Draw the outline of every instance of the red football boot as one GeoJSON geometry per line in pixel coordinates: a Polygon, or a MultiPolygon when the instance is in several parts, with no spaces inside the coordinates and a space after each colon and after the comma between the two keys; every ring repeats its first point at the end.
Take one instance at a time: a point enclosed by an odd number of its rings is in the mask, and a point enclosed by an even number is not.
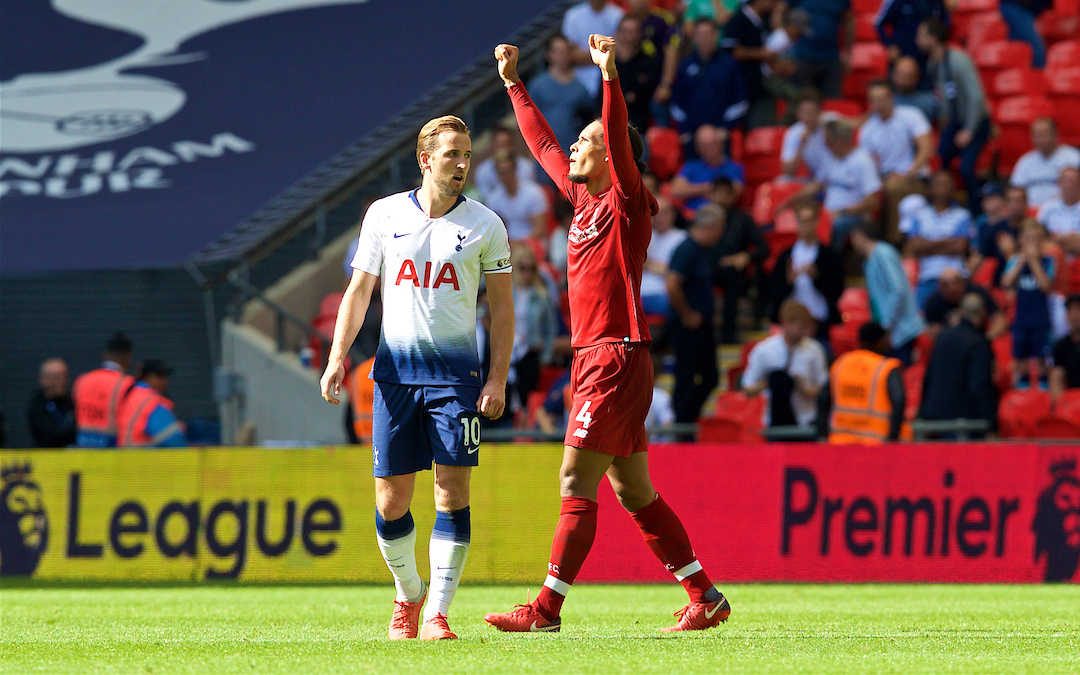
{"type": "Polygon", "coordinates": [[[434,617],[424,622],[421,628],[419,635],[419,640],[431,640],[456,639],[459,637],[449,629],[446,615],[439,614],[434,617]]]}
{"type": "Polygon", "coordinates": [[[660,629],[664,632],[674,632],[692,630],[703,630],[714,627],[727,620],[731,612],[730,604],[722,594],[715,602],[691,603],[674,614],[680,619],[676,625],[660,629]]]}
{"type": "Polygon", "coordinates": [[[531,603],[526,605],[516,605],[513,611],[506,613],[490,613],[485,616],[485,621],[492,626],[502,631],[509,632],[558,632],[561,627],[561,619],[548,620],[540,613],[535,604],[531,603]]]}
{"type": "Polygon", "coordinates": [[[388,636],[390,640],[410,639],[417,638],[419,631],[419,619],[427,594],[426,590],[417,602],[411,602],[395,600],[395,608],[389,625],[388,636]]]}

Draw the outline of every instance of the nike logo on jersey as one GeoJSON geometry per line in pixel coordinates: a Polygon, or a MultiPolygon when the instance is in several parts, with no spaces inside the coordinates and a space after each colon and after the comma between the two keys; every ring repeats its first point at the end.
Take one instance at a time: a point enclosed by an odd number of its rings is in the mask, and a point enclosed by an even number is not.
{"type": "Polygon", "coordinates": [[[401,233],[403,234],[394,233],[393,237],[396,239],[396,238],[400,238],[406,236],[408,236],[413,233],[401,233]]]}

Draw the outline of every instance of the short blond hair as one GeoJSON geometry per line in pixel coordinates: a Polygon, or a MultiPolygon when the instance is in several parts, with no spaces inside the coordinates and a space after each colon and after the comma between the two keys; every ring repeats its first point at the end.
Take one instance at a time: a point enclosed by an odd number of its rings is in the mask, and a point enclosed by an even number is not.
{"type": "Polygon", "coordinates": [[[793,299],[789,298],[782,303],[778,312],[778,318],[781,323],[800,321],[812,321],[813,317],[809,310],[801,303],[793,299]]]}
{"type": "Polygon", "coordinates": [[[417,142],[416,157],[419,165],[421,152],[425,152],[430,155],[434,152],[437,146],[439,135],[446,132],[454,132],[470,134],[468,127],[460,118],[452,115],[447,115],[430,120],[422,127],[418,135],[417,142]]]}

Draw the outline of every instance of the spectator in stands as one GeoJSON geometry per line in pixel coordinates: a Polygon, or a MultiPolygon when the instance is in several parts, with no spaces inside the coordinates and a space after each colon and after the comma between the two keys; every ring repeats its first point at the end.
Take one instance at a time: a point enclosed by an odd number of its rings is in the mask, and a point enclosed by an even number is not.
{"type": "Polygon", "coordinates": [[[1054,401],[1058,400],[1066,389],[1073,389],[1080,388],[1080,294],[1070,295],[1066,302],[1067,320],[1069,333],[1054,345],[1052,354],[1053,358],[1053,366],[1050,373],[1049,391],[1054,401]]]}
{"type": "Polygon", "coordinates": [[[376,357],[372,356],[351,371],[349,381],[349,405],[345,406],[345,430],[350,444],[369,444],[372,439],[373,411],[374,403],[374,381],[370,377],[376,357]]]}
{"type": "MultiPolygon", "coordinates": [[[[638,19],[642,27],[641,49],[648,56],[658,56],[661,61],[661,79],[653,94],[652,114],[656,125],[667,127],[670,122],[670,113],[668,107],[672,92],[671,87],[674,82],[679,62],[681,41],[675,17],[667,11],[651,6],[651,0],[628,0],[628,15],[638,19]]],[[[640,126],[639,130],[643,131],[648,127],[640,126]]]]}
{"type": "Polygon", "coordinates": [[[540,242],[546,242],[549,211],[548,201],[543,189],[533,181],[519,181],[516,166],[516,156],[506,151],[499,151],[494,157],[498,185],[492,192],[483,196],[485,205],[498,214],[505,224],[510,240],[521,240],[530,239],[540,242]]]}
{"type": "Polygon", "coordinates": [[[1066,167],[1060,173],[1058,181],[1060,196],[1049,200],[1041,206],[1037,219],[1046,227],[1056,244],[1070,256],[1080,255],[1080,168],[1066,167]]]}
{"type": "Polygon", "coordinates": [[[1051,320],[1049,306],[1049,297],[1055,276],[1054,260],[1043,252],[1047,232],[1041,224],[1029,218],[1022,227],[1019,238],[1019,250],[1008,261],[1001,279],[1002,287],[1016,292],[1016,313],[1012,328],[1014,367],[1013,381],[1015,386],[1025,387],[1035,385],[1026,380],[1034,367],[1041,379],[1045,378],[1045,361],[1050,343],[1051,320]]]}
{"type": "Polygon", "coordinates": [[[908,105],[919,109],[930,121],[936,121],[939,117],[938,101],[932,92],[920,88],[923,70],[920,66],[920,62],[911,57],[902,56],[893,63],[891,81],[894,87],[894,100],[897,105],[908,105]]]}
{"type": "Polygon", "coordinates": [[[997,265],[992,284],[997,287],[1008,258],[1002,254],[997,242],[999,235],[1009,237],[1010,243],[1003,243],[1008,249],[1014,250],[1016,232],[1005,221],[1006,211],[1003,186],[999,182],[991,181],[984,184],[980,190],[982,213],[975,221],[977,244],[974,251],[970,253],[967,264],[970,273],[974,275],[986,259],[994,259],[997,265]]]}
{"type": "Polygon", "coordinates": [[[1058,183],[1061,170],[1070,166],[1075,167],[1080,166],[1080,150],[1060,143],[1056,123],[1051,117],[1042,117],[1033,121],[1031,127],[1031,138],[1034,149],[1024,154],[1017,162],[1010,177],[1010,184],[1026,189],[1028,203],[1037,208],[1052,198],[1060,196],[1058,183]]]}
{"type": "Polygon", "coordinates": [[[858,337],[860,348],[841,355],[831,367],[826,396],[830,408],[828,440],[834,444],[878,445],[884,442],[899,440],[905,416],[906,396],[902,365],[899,360],[889,358],[891,343],[888,333],[880,324],[869,322],[860,327],[858,337]]]}
{"type": "Polygon", "coordinates": [[[985,93],[978,73],[968,55],[962,51],[948,46],[948,27],[936,19],[927,19],[919,25],[916,38],[919,48],[928,55],[928,68],[940,106],[939,127],[941,131],[939,149],[943,167],[947,169],[954,158],[960,157],[960,171],[968,198],[968,206],[977,216],[979,207],[977,196],[979,187],[975,171],[976,161],[989,136],[990,122],[985,93]]]}
{"type": "Polygon", "coordinates": [[[828,343],[828,326],[840,323],[841,317],[836,305],[844,289],[844,272],[842,260],[836,251],[822,244],[818,235],[820,219],[820,207],[817,202],[808,200],[795,206],[798,232],[798,238],[794,245],[780,254],[772,274],[770,286],[770,303],[774,308],[773,321],[778,321],[779,308],[787,298],[794,299],[807,308],[818,325],[817,338],[824,343],[828,343]]]}
{"type": "MultiPolygon", "coordinates": [[[[925,55],[920,52],[916,44],[916,34],[918,27],[925,19],[932,18],[948,24],[948,12],[944,0],[883,0],[875,18],[875,26],[881,41],[887,49],[890,62],[894,62],[902,56],[912,57],[919,61],[921,66],[925,64],[925,55]]],[[[950,0],[949,4],[953,4],[956,0],[950,0]]]]}
{"type": "Polygon", "coordinates": [[[511,364],[516,376],[516,388],[520,406],[526,406],[529,393],[535,390],[542,366],[552,363],[557,324],[554,299],[538,268],[538,261],[531,246],[516,241],[511,253],[515,324],[515,335],[511,360],[511,364]]]}
{"type": "Polygon", "coordinates": [[[714,283],[723,290],[723,302],[721,340],[722,344],[734,344],[738,342],[737,331],[737,312],[738,300],[746,294],[748,268],[752,263],[758,270],[769,255],[769,248],[759,228],[750,215],[737,208],[737,192],[735,184],[727,178],[719,177],[713,183],[714,189],[709,198],[723,209],[726,216],[720,242],[710,250],[710,258],[715,272],[714,283]]]}
{"type": "Polygon", "coordinates": [[[130,392],[121,403],[117,419],[117,447],[185,447],[187,443],[184,428],[175,415],[173,402],[167,397],[170,376],[173,371],[161,359],[147,359],[136,368],[136,381],[130,392]]]}
{"type": "Polygon", "coordinates": [[[722,127],[706,124],[699,127],[694,134],[695,158],[686,161],[680,171],[671,181],[671,194],[673,198],[684,200],[687,209],[694,211],[707,202],[707,198],[713,189],[712,181],[723,176],[731,181],[736,191],[736,201],[741,194],[744,181],[743,167],[729,158],[725,151],[728,139],[728,131],[722,127]]]}
{"type": "Polygon", "coordinates": [[[959,306],[963,297],[970,294],[980,295],[987,313],[987,322],[979,326],[987,335],[988,339],[992,340],[1001,335],[1008,329],[1008,321],[1004,311],[1000,309],[987,290],[965,278],[960,270],[953,268],[943,270],[938,281],[938,287],[926,300],[924,314],[928,332],[935,339],[948,327],[956,324],[959,320],[959,306]]]}
{"type": "MultiPolygon", "coordinates": [[[[514,157],[516,164],[516,174],[519,182],[536,181],[536,162],[518,153],[517,148],[517,141],[518,135],[517,130],[499,123],[491,129],[491,156],[476,166],[470,173],[478,191],[484,199],[498,188],[499,180],[496,171],[494,156],[500,152],[511,153],[514,157]]],[[[346,260],[347,276],[351,278],[351,256],[346,260]]]]}
{"type": "Polygon", "coordinates": [[[875,162],[882,180],[884,198],[882,218],[886,239],[895,239],[898,231],[900,200],[910,194],[922,193],[923,189],[920,179],[928,173],[928,164],[934,153],[931,124],[918,108],[894,104],[892,84],[887,80],[876,80],[869,83],[867,90],[870,116],[860,129],[859,145],[869,151],[875,162]]]}
{"type": "Polygon", "coordinates": [[[749,108],[746,118],[746,126],[750,129],[773,124],[775,116],[775,103],[764,88],[763,67],[775,63],[778,54],[766,48],[765,43],[770,31],[770,17],[776,5],[776,0],[747,0],[724,27],[724,37],[721,43],[724,48],[731,50],[734,58],[739,64],[749,108]]]}
{"type": "Polygon", "coordinates": [[[1032,48],[1032,64],[1034,68],[1041,69],[1045,67],[1046,61],[1046,46],[1035,24],[1037,16],[1052,6],[1051,0],[1000,0],[1000,12],[1003,19],[1009,26],[1009,39],[1027,42],[1032,48]]]}
{"type": "Polygon", "coordinates": [[[553,382],[547,393],[544,403],[535,411],[536,423],[537,427],[545,433],[560,436],[564,434],[567,423],[567,412],[571,409],[572,391],[570,375],[568,368],[564,373],[553,382]]]}
{"type": "Polygon", "coordinates": [[[676,421],[680,423],[693,423],[699,417],[701,408],[718,381],[713,321],[714,307],[712,286],[713,268],[710,251],[716,247],[724,232],[725,213],[720,206],[709,204],[699,209],[689,230],[689,236],[677,247],[672,255],[666,281],[671,308],[668,319],[666,334],[675,356],[675,380],[673,399],[676,421]]]}
{"type": "Polygon", "coordinates": [[[621,20],[615,37],[616,41],[615,51],[620,83],[627,106],[629,122],[644,133],[650,124],[653,95],[661,81],[663,65],[663,54],[654,52],[648,54],[643,47],[641,21],[634,16],[626,15],[621,20]]]}
{"type": "Polygon", "coordinates": [[[39,369],[39,388],[29,403],[27,414],[28,424],[36,448],[56,448],[74,445],[76,437],[75,411],[69,388],[70,383],[68,366],[61,358],[50,358],[43,362],[39,369]]]}
{"type": "Polygon", "coordinates": [[[992,378],[993,357],[990,342],[980,328],[986,320],[987,312],[983,296],[969,292],[960,301],[960,322],[946,329],[938,338],[925,375],[919,418],[926,420],[987,420],[992,433],[996,430],[997,397],[992,378]]]}
{"type": "Polygon", "coordinates": [[[825,352],[821,344],[812,337],[816,331],[816,323],[808,310],[796,300],[788,299],[781,305],[779,313],[781,332],[766,338],[753,347],[749,355],[747,367],[742,376],[742,387],[749,397],[765,392],[769,398],[765,422],[766,426],[811,426],[817,417],[817,399],[828,378],[828,371],[825,352]]]}
{"type": "Polygon", "coordinates": [[[546,53],[547,69],[529,82],[528,87],[534,102],[549,124],[561,147],[566,151],[576,141],[579,131],[593,119],[596,108],[596,99],[576,77],[573,67],[573,47],[568,39],[562,35],[555,35],[547,41],[546,53]]]}
{"type": "Polygon", "coordinates": [[[782,172],[787,176],[794,176],[798,173],[800,165],[804,162],[811,176],[816,175],[823,165],[828,151],[825,144],[823,122],[835,118],[835,114],[827,113],[823,114],[821,93],[814,88],[804,88],[799,93],[796,104],[796,122],[788,128],[783,137],[781,153],[782,172]]]}
{"type": "Polygon", "coordinates": [[[765,42],[765,48],[775,56],[770,63],[762,65],[763,83],[765,90],[772,98],[774,103],[781,100],[786,102],[787,108],[781,121],[785,126],[792,123],[800,92],[792,80],[797,68],[794,53],[794,46],[801,37],[809,32],[811,20],[809,14],[803,9],[784,7],[780,27],[770,32],[765,42]]]}
{"type": "Polygon", "coordinates": [[[915,211],[913,215],[902,219],[900,225],[901,232],[906,235],[905,254],[920,261],[916,298],[921,307],[937,287],[938,279],[943,271],[950,268],[964,271],[968,246],[975,237],[975,229],[969,212],[953,202],[954,183],[951,173],[945,169],[934,173],[929,186],[929,203],[915,211]]]}
{"type": "Polygon", "coordinates": [[[654,373],[654,381],[652,399],[645,421],[646,432],[652,441],[666,442],[674,439],[668,434],[656,434],[659,430],[676,422],[676,418],[672,395],[665,389],[656,383],[656,378],[663,373],[663,357],[666,350],[655,341],[650,347],[650,352],[654,373]]]}
{"type": "MultiPolygon", "coordinates": [[[[576,77],[586,88],[591,98],[595,101],[599,95],[601,76],[599,70],[595,67],[589,54],[589,35],[594,34],[614,36],[624,12],[619,6],[607,0],[585,0],[567,10],[562,23],[562,33],[570,42],[573,47],[573,62],[577,66],[576,77]]],[[[534,89],[530,83],[530,93],[534,89]]]]}
{"type": "Polygon", "coordinates": [[[671,114],[678,123],[689,157],[694,153],[691,142],[698,127],[705,124],[731,129],[741,121],[748,109],[744,87],[738,65],[730,55],[718,47],[719,29],[711,19],[700,19],[694,23],[691,35],[694,50],[680,63],[672,91],[671,114]]]}
{"type": "Polygon", "coordinates": [[[106,448],[116,446],[117,412],[119,404],[135,382],[126,372],[133,362],[133,344],[122,332],[118,332],[107,342],[102,355],[102,366],[75,379],[72,394],[75,403],[77,434],[76,444],[80,447],[106,448]]]}
{"type": "Polygon", "coordinates": [[[850,0],[791,0],[788,5],[807,11],[812,19],[811,31],[801,37],[795,46],[795,56],[798,61],[796,79],[799,86],[814,86],[823,93],[826,98],[840,98],[842,90],[842,81],[850,56],[850,51],[855,35],[855,22],[850,0]]]}
{"type": "Polygon", "coordinates": [[[892,348],[889,355],[900,360],[905,366],[910,365],[915,342],[925,328],[914,294],[903,269],[898,251],[890,244],[881,240],[881,227],[869,222],[864,222],[853,229],[851,239],[853,249],[865,260],[864,271],[869,298],[872,318],[889,332],[892,348]]]}
{"type": "Polygon", "coordinates": [[[738,10],[742,0],[684,0],[685,9],[683,13],[684,31],[689,34],[698,20],[705,19],[713,20],[719,26],[724,26],[738,10]]]}
{"type": "Polygon", "coordinates": [[[649,244],[642,277],[641,292],[643,308],[647,315],[667,315],[670,307],[666,287],[666,279],[671,258],[675,250],[687,237],[686,231],[675,226],[679,212],[671,201],[662,196],[657,196],[658,211],[652,220],[652,237],[649,244]]]}
{"type": "Polygon", "coordinates": [[[855,145],[853,127],[845,121],[834,119],[824,123],[824,135],[827,151],[823,164],[812,181],[786,201],[784,205],[789,205],[804,198],[816,195],[824,191],[824,207],[833,215],[833,230],[830,245],[838,251],[842,249],[852,228],[858,223],[870,218],[880,206],[882,184],[874,160],[866,150],[855,145]]]}

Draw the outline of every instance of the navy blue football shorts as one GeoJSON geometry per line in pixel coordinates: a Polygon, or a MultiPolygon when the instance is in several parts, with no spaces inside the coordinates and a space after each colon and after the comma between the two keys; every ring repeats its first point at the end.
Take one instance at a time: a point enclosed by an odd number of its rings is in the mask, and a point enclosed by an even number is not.
{"type": "Polygon", "coordinates": [[[480,414],[475,410],[480,388],[458,385],[436,386],[396,384],[376,381],[374,391],[372,439],[373,475],[379,477],[408,474],[433,468],[431,463],[454,466],[477,466],[480,440],[480,414]]]}

